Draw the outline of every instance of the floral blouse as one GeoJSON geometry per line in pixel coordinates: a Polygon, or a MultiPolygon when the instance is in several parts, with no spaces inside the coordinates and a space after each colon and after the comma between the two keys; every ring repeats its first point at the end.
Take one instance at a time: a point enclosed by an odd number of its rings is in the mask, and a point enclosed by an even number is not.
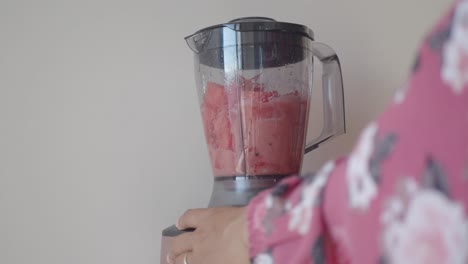
{"type": "Polygon", "coordinates": [[[349,157],[326,163],[316,174],[289,177],[272,189],[261,193],[250,202],[248,209],[248,222],[251,263],[264,264],[302,263],[321,264],[326,263],[433,264],[468,264],[468,0],[462,0],[455,3],[448,13],[425,38],[419,50],[411,75],[404,88],[396,94],[393,101],[382,115],[363,130],[358,143],[349,157]]]}

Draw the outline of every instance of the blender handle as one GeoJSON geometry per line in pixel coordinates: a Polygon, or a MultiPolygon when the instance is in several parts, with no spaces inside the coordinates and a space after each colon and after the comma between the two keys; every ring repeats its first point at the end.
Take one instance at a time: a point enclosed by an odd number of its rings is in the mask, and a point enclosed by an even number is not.
{"type": "Polygon", "coordinates": [[[306,144],[305,153],[307,153],[317,148],[322,143],[334,137],[346,133],[343,84],[342,73],[339,59],[338,57],[333,49],[325,44],[316,42],[311,42],[311,48],[312,54],[319,59],[323,66],[322,78],[323,100],[323,105],[324,109],[323,114],[323,127],[320,135],[309,143],[306,144]]]}

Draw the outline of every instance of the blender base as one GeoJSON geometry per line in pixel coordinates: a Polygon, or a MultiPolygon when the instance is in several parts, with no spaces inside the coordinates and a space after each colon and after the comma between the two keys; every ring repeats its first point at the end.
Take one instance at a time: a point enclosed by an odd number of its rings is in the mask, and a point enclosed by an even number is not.
{"type": "MultiPolygon", "coordinates": [[[[247,205],[249,201],[261,191],[271,188],[281,180],[289,175],[268,175],[266,176],[243,176],[221,177],[215,177],[212,193],[208,207],[239,206],[243,206],[247,205]]],[[[184,233],[194,231],[194,229],[182,230],[177,229],[175,225],[172,225],[162,231],[161,250],[160,264],[167,264],[166,256],[171,246],[172,239],[177,236],[184,233]]]]}
{"type": "Polygon", "coordinates": [[[278,182],[289,175],[266,175],[264,176],[244,176],[222,177],[215,177],[212,193],[208,207],[237,206],[246,206],[252,198],[262,191],[273,187],[278,182]]]}

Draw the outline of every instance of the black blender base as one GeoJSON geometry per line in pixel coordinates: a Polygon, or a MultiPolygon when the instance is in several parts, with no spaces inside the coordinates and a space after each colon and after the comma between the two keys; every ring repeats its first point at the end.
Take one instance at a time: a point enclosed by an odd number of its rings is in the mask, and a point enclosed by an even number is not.
{"type": "Polygon", "coordinates": [[[252,198],[262,191],[271,188],[288,175],[265,175],[263,176],[244,176],[222,177],[215,177],[211,198],[209,203],[209,207],[236,206],[246,206],[252,198]]]}
{"type": "Polygon", "coordinates": [[[174,237],[187,232],[191,232],[195,230],[196,229],[192,229],[180,230],[174,225],[171,226],[167,228],[162,231],[162,235],[166,237],[174,237]]]}

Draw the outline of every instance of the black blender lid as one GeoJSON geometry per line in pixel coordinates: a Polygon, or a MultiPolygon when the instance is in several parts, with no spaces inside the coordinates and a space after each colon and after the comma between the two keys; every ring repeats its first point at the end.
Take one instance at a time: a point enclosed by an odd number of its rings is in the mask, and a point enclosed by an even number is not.
{"type": "Polygon", "coordinates": [[[237,18],[230,21],[226,23],[210,26],[197,31],[193,34],[186,37],[185,39],[191,38],[198,34],[202,33],[206,31],[226,27],[238,32],[261,31],[273,31],[298,34],[314,40],[314,32],[310,29],[304,25],[286,22],[279,22],[271,18],[256,16],[251,17],[247,17],[237,18]]]}
{"type": "Polygon", "coordinates": [[[303,49],[308,41],[314,41],[314,35],[312,30],[303,25],[275,21],[274,19],[263,17],[245,17],[232,20],[227,23],[215,25],[202,29],[191,35],[185,38],[188,45],[198,56],[198,63],[216,68],[234,67],[240,70],[277,67],[294,63],[303,60],[308,56],[306,50],[303,49]]]}

